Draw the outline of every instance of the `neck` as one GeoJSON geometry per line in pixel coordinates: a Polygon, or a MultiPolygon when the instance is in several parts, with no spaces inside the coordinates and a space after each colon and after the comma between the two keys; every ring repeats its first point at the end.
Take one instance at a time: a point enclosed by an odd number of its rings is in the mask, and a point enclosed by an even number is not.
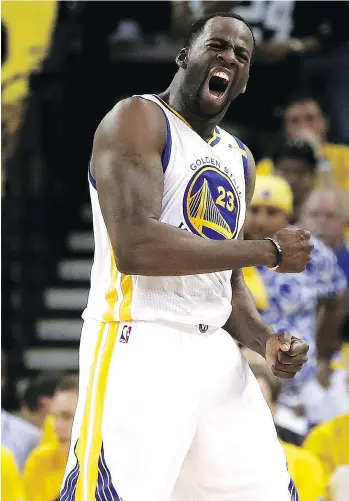
{"type": "Polygon", "coordinates": [[[213,117],[204,117],[193,111],[191,106],[185,98],[182,90],[183,86],[183,80],[179,70],[174,77],[168,89],[158,96],[162,99],[181,115],[190,125],[195,132],[205,140],[212,136],[215,127],[220,123],[226,112],[226,108],[223,109],[221,113],[213,117]]]}

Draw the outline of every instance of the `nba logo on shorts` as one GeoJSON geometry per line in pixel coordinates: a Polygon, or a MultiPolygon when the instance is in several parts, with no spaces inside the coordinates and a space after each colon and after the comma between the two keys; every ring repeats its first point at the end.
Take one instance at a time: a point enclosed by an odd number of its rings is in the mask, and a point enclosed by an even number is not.
{"type": "Polygon", "coordinates": [[[131,326],[125,325],[122,330],[122,332],[120,338],[120,342],[123,343],[127,343],[129,339],[129,338],[132,328],[131,326]]]}

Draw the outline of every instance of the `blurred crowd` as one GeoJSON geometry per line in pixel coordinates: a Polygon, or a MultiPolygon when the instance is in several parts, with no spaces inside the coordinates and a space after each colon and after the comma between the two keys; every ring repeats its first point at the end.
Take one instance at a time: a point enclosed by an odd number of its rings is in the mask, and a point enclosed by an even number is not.
{"type": "MultiPolygon", "coordinates": [[[[234,102],[222,126],[245,141],[255,154],[257,162],[256,188],[246,221],[245,239],[261,239],[288,225],[295,225],[311,231],[314,242],[312,259],[305,272],[296,275],[280,274],[265,267],[245,268],[244,277],[262,317],[277,332],[287,331],[309,343],[309,361],[294,380],[281,383],[269,373],[262,358],[242,347],[270,408],[287,457],[289,470],[299,491],[301,501],[348,501],[349,497],[349,86],[349,2],[241,1],[192,1],[152,2],[2,2],[2,153],[1,176],[3,203],[6,210],[7,194],[11,192],[11,162],[21,144],[24,125],[30,113],[34,76],[59,67],[73,51],[76,60],[98,64],[107,59],[120,68],[123,61],[136,66],[139,59],[150,63],[153,71],[164,60],[172,60],[189,25],[199,16],[228,10],[237,12],[251,24],[257,43],[248,91],[234,102]]],[[[19,393],[20,408],[10,413],[2,408],[2,501],[53,501],[58,499],[69,445],[72,422],[78,394],[77,375],[44,373],[27,378],[19,393]]],[[[135,83],[121,78],[109,101],[115,102],[125,95],[128,85],[143,94],[142,79],[135,83]]],[[[18,390],[7,370],[6,345],[2,358],[2,394],[18,390]]],[[[88,136],[73,144],[84,144],[84,152],[90,149],[94,122],[88,136]]],[[[101,92],[105,84],[102,77],[93,83],[101,92]]],[[[160,70],[150,91],[157,93],[160,70]]],[[[99,109],[95,119],[102,116],[108,109],[99,109]]],[[[39,91],[45,93],[45,82],[39,91]]]]}

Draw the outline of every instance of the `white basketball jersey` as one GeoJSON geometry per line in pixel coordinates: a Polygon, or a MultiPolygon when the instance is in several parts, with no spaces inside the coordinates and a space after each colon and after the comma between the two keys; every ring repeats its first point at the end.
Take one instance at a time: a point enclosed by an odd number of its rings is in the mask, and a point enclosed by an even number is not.
{"type": "MultiPolygon", "coordinates": [[[[247,157],[244,145],[221,128],[216,127],[213,135],[206,143],[178,113],[159,98],[152,95],[137,96],[155,103],[164,111],[167,124],[167,144],[162,156],[164,175],[163,202],[160,223],[171,225],[206,239],[224,240],[237,238],[245,219],[246,208],[245,199],[245,188],[247,173],[247,157]]],[[[91,318],[105,322],[138,320],[151,321],[166,321],[189,324],[204,324],[220,328],[225,324],[231,312],[231,271],[185,276],[164,277],[132,276],[122,274],[117,269],[107,230],[102,215],[97,193],[98,187],[89,173],[90,194],[92,205],[95,248],[94,261],[91,274],[91,287],[87,307],[82,315],[84,319],[91,318]]]]}

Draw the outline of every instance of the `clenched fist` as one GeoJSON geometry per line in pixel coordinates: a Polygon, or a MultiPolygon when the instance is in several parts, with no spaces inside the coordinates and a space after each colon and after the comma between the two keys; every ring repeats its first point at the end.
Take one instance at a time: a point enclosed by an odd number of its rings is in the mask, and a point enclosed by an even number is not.
{"type": "Polygon", "coordinates": [[[281,248],[282,254],[282,258],[280,266],[275,270],[280,273],[296,273],[304,271],[311,258],[311,253],[314,247],[311,238],[310,233],[305,230],[291,227],[279,230],[273,237],[273,238],[281,248]]]}
{"type": "Polygon", "coordinates": [[[289,333],[283,332],[274,335],[268,338],[266,345],[265,359],[272,373],[276,376],[283,379],[292,379],[301,369],[307,361],[307,354],[309,347],[305,342],[300,339],[290,335],[289,333]]]}

